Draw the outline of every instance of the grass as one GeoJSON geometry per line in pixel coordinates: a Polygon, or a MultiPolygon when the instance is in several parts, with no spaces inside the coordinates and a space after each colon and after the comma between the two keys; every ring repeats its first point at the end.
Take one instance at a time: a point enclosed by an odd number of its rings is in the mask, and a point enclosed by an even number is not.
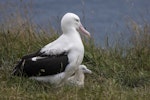
{"type": "MultiPolygon", "coordinates": [[[[1,24],[0,29],[0,100],[59,100],[57,99],[66,100],[149,100],[150,96],[150,35],[150,25],[146,24],[141,28],[135,21],[131,21],[130,27],[130,31],[132,35],[129,41],[129,45],[123,47],[118,41],[111,48],[106,45],[105,49],[94,45],[93,40],[88,41],[84,40],[85,50],[85,55],[84,59],[83,64],[87,65],[89,69],[93,70],[93,75],[86,75],[85,82],[85,87],[81,88],[68,86],[64,86],[59,88],[55,88],[48,83],[43,83],[27,79],[28,78],[11,77],[11,73],[18,60],[24,55],[35,51],[39,49],[48,43],[56,39],[58,36],[57,32],[51,28],[48,35],[43,28],[42,30],[34,24],[28,20],[24,19],[18,14],[18,18],[10,16],[9,21],[7,19],[7,23],[4,19],[5,24],[1,24]]],[[[110,44],[107,40],[106,44],[110,44]]]]}

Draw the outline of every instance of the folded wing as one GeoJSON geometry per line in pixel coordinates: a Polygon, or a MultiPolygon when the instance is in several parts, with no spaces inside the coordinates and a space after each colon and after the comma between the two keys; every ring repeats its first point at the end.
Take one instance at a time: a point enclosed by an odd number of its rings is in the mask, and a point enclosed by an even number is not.
{"type": "Polygon", "coordinates": [[[30,77],[31,76],[42,76],[53,75],[64,71],[69,62],[68,63],[68,58],[67,53],[63,52],[62,54],[56,55],[46,55],[39,52],[36,52],[36,53],[24,56],[25,57],[22,57],[21,61],[18,63],[13,71],[13,75],[21,76],[21,75],[30,77]]]}

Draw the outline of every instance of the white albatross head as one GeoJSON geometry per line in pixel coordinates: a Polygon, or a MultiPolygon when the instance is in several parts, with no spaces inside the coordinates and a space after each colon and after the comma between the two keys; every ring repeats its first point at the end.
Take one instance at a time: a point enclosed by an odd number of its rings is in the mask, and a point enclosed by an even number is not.
{"type": "Polygon", "coordinates": [[[73,30],[75,30],[79,32],[80,33],[82,33],[88,36],[89,37],[90,37],[90,33],[84,28],[80,21],[80,19],[76,14],[72,13],[66,13],[62,18],[61,22],[61,26],[63,33],[67,33],[73,30]]]}
{"type": "Polygon", "coordinates": [[[91,74],[92,72],[92,71],[88,69],[85,65],[81,65],[79,66],[79,70],[80,70],[84,73],[86,73],[91,74]]]}

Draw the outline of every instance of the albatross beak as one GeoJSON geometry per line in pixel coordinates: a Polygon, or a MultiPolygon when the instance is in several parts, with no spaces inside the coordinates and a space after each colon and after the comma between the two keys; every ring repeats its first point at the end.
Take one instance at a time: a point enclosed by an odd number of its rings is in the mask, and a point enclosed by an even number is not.
{"type": "Polygon", "coordinates": [[[79,28],[79,32],[80,30],[81,32],[89,37],[91,37],[89,32],[84,28],[82,24],[81,24],[79,28]]]}
{"type": "Polygon", "coordinates": [[[92,74],[92,71],[88,69],[86,69],[85,73],[92,74]]]}

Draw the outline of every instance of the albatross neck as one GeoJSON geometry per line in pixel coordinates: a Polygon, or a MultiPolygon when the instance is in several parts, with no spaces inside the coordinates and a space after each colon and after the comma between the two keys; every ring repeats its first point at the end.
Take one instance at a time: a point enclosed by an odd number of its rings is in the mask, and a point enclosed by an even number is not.
{"type": "Polygon", "coordinates": [[[63,33],[68,36],[72,39],[74,40],[75,38],[77,40],[78,38],[80,42],[81,40],[82,42],[81,37],[78,31],[74,28],[69,28],[71,29],[63,30],[63,33]]]}
{"type": "Polygon", "coordinates": [[[84,74],[79,68],[74,77],[76,81],[80,81],[80,82],[84,81],[84,74]]]}

